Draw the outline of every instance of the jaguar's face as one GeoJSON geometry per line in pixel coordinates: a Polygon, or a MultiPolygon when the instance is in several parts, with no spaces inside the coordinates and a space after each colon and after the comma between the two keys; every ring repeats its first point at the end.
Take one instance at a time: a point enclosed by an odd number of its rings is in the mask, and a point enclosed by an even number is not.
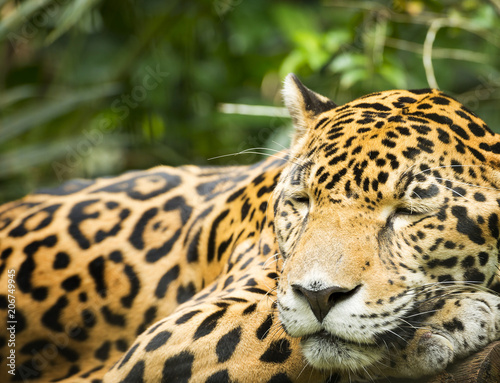
{"type": "Polygon", "coordinates": [[[457,102],[436,91],[421,93],[396,91],[380,93],[316,115],[304,107],[307,131],[296,140],[287,166],[275,191],[275,228],[284,263],[278,290],[278,305],[281,322],[289,335],[302,338],[303,352],[309,363],[317,368],[348,370],[374,364],[382,359],[393,344],[402,347],[440,306],[447,293],[464,289],[465,281],[474,286],[489,286],[494,278],[498,259],[499,205],[497,186],[486,180],[498,179],[491,161],[496,138],[477,117],[467,113],[457,102]]]}

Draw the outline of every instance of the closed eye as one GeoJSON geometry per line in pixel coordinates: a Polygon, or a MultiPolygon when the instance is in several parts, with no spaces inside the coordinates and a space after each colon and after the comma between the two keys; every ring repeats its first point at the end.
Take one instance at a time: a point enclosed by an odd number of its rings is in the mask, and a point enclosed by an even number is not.
{"type": "Polygon", "coordinates": [[[426,218],[426,212],[412,208],[404,207],[397,207],[387,219],[386,226],[393,229],[397,229],[405,226],[410,223],[414,223],[421,220],[426,218]]]}
{"type": "Polygon", "coordinates": [[[412,208],[402,207],[400,207],[395,210],[394,215],[405,216],[416,216],[421,215],[426,213],[416,210],[412,208]]]}
{"type": "Polygon", "coordinates": [[[294,203],[309,205],[309,203],[310,201],[308,196],[304,195],[298,195],[294,196],[291,196],[292,201],[296,202],[294,203]]]}

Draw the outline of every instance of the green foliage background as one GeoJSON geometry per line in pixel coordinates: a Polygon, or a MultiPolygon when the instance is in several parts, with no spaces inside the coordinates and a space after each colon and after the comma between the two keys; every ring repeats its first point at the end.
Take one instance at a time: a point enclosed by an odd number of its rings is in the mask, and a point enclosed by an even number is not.
{"type": "Polygon", "coordinates": [[[493,130],[500,131],[498,102],[500,82],[500,1],[463,0],[459,1],[355,1],[179,0],[0,0],[0,203],[19,197],[39,187],[55,185],[67,179],[115,174],[131,169],[146,168],[160,164],[175,165],[190,163],[214,165],[254,162],[260,158],[255,154],[208,159],[257,147],[281,148],[287,145],[290,121],[283,114],[280,93],[281,81],[288,72],[295,72],[311,88],[341,104],[364,94],[385,89],[438,87],[457,98],[486,121],[493,130]],[[274,107],[251,115],[227,113],[227,103],[242,105],[262,105],[274,107]]]}

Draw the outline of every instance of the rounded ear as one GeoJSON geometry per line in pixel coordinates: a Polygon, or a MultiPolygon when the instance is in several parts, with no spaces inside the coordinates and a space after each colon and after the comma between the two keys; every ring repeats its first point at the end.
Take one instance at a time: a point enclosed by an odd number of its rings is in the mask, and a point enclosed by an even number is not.
{"type": "Polygon", "coordinates": [[[320,114],[336,107],[337,105],[326,97],[310,90],[302,84],[295,74],[291,73],[284,79],[283,96],[285,104],[288,109],[295,127],[295,131],[292,146],[306,133],[310,121],[320,114]]]}

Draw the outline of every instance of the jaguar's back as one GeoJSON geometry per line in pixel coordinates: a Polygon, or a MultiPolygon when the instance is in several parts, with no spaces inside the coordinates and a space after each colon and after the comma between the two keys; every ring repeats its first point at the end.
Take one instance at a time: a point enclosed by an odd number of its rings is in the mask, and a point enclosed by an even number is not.
{"type": "MultiPolygon", "coordinates": [[[[227,168],[200,168],[189,166],[178,168],[159,167],[143,172],[132,172],[116,178],[69,182],[56,189],[42,190],[21,200],[4,205],[0,211],[2,268],[0,281],[2,289],[8,285],[9,271],[15,274],[15,293],[1,295],[2,309],[2,324],[14,319],[17,377],[47,380],[72,376],[71,381],[96,369],[99,376],[121,356],[141,333],[158,320],[167,317],[178,306],[206,287],[222,288],[213,283],[231,263],[237,263],[235,256],[249,246],[244,243],[259,236],[259,225],[264,225],[269,197],[284,160],[271,160],[254,166],[227,168]],[[15,296],[15,312],[6,310],[11,296],[15,296]],[[14,314],[15,318],[8,318],[7,313],[14,314]]],[[[1,376],[6,376],[6,358],[11,350],[3,338],[1,376]]],[[[249,276],[242,281],[252,287],[254,283],[249,276]]],[[[231,282],[226,276],[218,282],[225,282],[225,289],[231,282]]]]}

